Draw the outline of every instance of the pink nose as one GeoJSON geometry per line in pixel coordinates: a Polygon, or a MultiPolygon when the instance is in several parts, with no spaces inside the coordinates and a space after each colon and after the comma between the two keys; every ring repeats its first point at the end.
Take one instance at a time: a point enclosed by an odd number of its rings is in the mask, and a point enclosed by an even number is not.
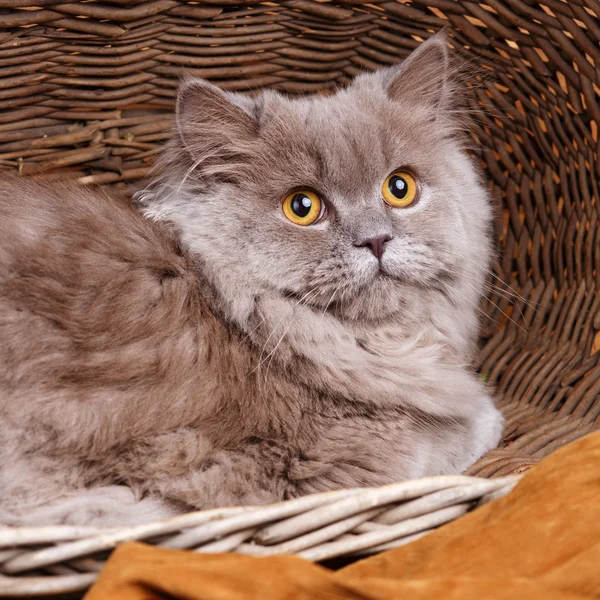
{"type": "Polygon", "coordinates": [[[385,249],[385,243],[391,240],[392,238],[389,234],[386,234],[367,239],[355,245],[358,247],[363,247],[368,246],[375,257],[380,261],[382,257],[385,249]]]}

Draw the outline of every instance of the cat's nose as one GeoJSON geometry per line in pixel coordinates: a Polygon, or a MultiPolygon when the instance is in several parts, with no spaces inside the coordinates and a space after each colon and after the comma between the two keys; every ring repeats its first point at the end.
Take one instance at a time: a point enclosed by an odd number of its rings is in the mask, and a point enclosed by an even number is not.
{"type": "Polygon", "coordinates": [[[354,245],[358,247],[363,247],[368,246],[371,251],[378,260],[382,260],[381,259],[384,253],[385,248],[385,244],[392,239],[392,236],[388,234],[384,234],[382,235],[366,239],[354,245]]]}

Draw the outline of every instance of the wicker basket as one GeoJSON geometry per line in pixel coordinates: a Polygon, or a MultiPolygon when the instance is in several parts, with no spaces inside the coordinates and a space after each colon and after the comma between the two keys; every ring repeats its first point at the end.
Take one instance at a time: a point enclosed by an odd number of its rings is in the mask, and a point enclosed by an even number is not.
{"type": "Polygon", "coordinates": [[[92,582],[111,548],[124,540],[141,539],[170,547],[263,554],[294,552],[313,560],[362,554],[404,543],[511,489],[521,472],[563,444],[598,428],[600,421],[600,293],[599,175],[600,171],[600,4],[595,0],[488,0],[484,2],[449,0],[412,0],[332,3],[303,0],[258,3],[251,0],[227,0],[218,4],[172,0],[118,0],[78,3],[55,0],[0,0],[0,166],[25,174],[66,172],[84,183],[112,184],[127,192],[146,174],[169,131],[178,73],[185,69],[233,91],[269,86],[291,93],[324,91],[346,83],[355,73],[401,60],[424,39],[445,25],[456,48],[494,74],[478,87],[473,103],[480,157],[487,170],[498,209],[497,236],[501,252],[495,268],[497,279],[484,308],[483,341],[477,367],[495,388],[508,424],[502,447],[491,452],[469,470],[470,477],[446,477],[407,482],[372,490],[346,490],[303,498],[270,507],[235,508],[184,515],[165,522],[112,531],[70,527],[0,530],[0,595],[34,596],[84,589],[92,582]]]}

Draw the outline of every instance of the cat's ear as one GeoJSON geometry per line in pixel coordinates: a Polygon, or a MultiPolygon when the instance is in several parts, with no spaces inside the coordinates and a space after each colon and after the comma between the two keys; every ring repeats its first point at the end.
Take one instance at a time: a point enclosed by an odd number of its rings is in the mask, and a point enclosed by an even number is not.
{"type": "Polygon", "coordinates": [[[231,147],[242,146],[256,137],[258,129],[256,117],[252,114],[253,104],[251,99],[237,94],[226,93],[214,85],[202,79],[188,77],[181,81],[176,102],[176,127],[183,144],[194,157],[201,157],[215,151],[219,147],[231,147]]]}
{"type": "Polygon", "coordinates": [[[438,33],[424,42],[403,61],[399,66],[390,68],[381,73],[382,82],[390,99],[426,105],[437,112],[441,108],[449,101],[450,90],[450,64],[447,43],[447,36],[443,33],[438,33]]]}

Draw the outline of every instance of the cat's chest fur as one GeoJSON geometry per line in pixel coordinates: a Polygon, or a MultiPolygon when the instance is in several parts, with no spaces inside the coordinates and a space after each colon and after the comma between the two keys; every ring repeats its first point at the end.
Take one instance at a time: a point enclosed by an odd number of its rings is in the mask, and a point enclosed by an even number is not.
{"type": "Polygon", "coordinates": [[[421,399],[410,391],[415,379],[421,379],[421,370],[429,366],[426,355],[423,364],[413,341],[405,340],[394,325],[360,332],[332,318],[322,321],[323,313],[310,310],[300,317],[297,326],[304,334],[299,340],[294,326],[296,315],[291,314],[284,331],[271,345],[264,341],[272,334],[266,326],[262,335],[257,334],[258,327],[252,328],[254,335],[242,334],[222,324],[222,334],[228,337],[227,342],[217,341],[218,346],[229,348],[229,352],[215,367],[214,377],[227,384],[220,390],[219,411],[203,417],[202,430],[214,432],[214,439],[232,449],[255,443],[265,454],[262,459],[269,462],[272,451],[281,461],[281,468],[288,485],[286,494],[295,495],[325,490],[334,486],[379,485],[405,478],[458,470],[452,450],[445,456],[436,451],[436,446],[464,435],[466,420],[460,409],[438,406],[430,411],[418,406],[421,399]],[[396,384],[398,376],[407,378],[404,389],[396,384]],[[331,472],[334,464],[337,480],[332,485],[331,472]],[[281,353],[272,360],[273,347],[281,353]],[[395,362],[405,358],[407,368],[395,362]],[[408,354],[415,352],[415,363],[408,354]]]}

